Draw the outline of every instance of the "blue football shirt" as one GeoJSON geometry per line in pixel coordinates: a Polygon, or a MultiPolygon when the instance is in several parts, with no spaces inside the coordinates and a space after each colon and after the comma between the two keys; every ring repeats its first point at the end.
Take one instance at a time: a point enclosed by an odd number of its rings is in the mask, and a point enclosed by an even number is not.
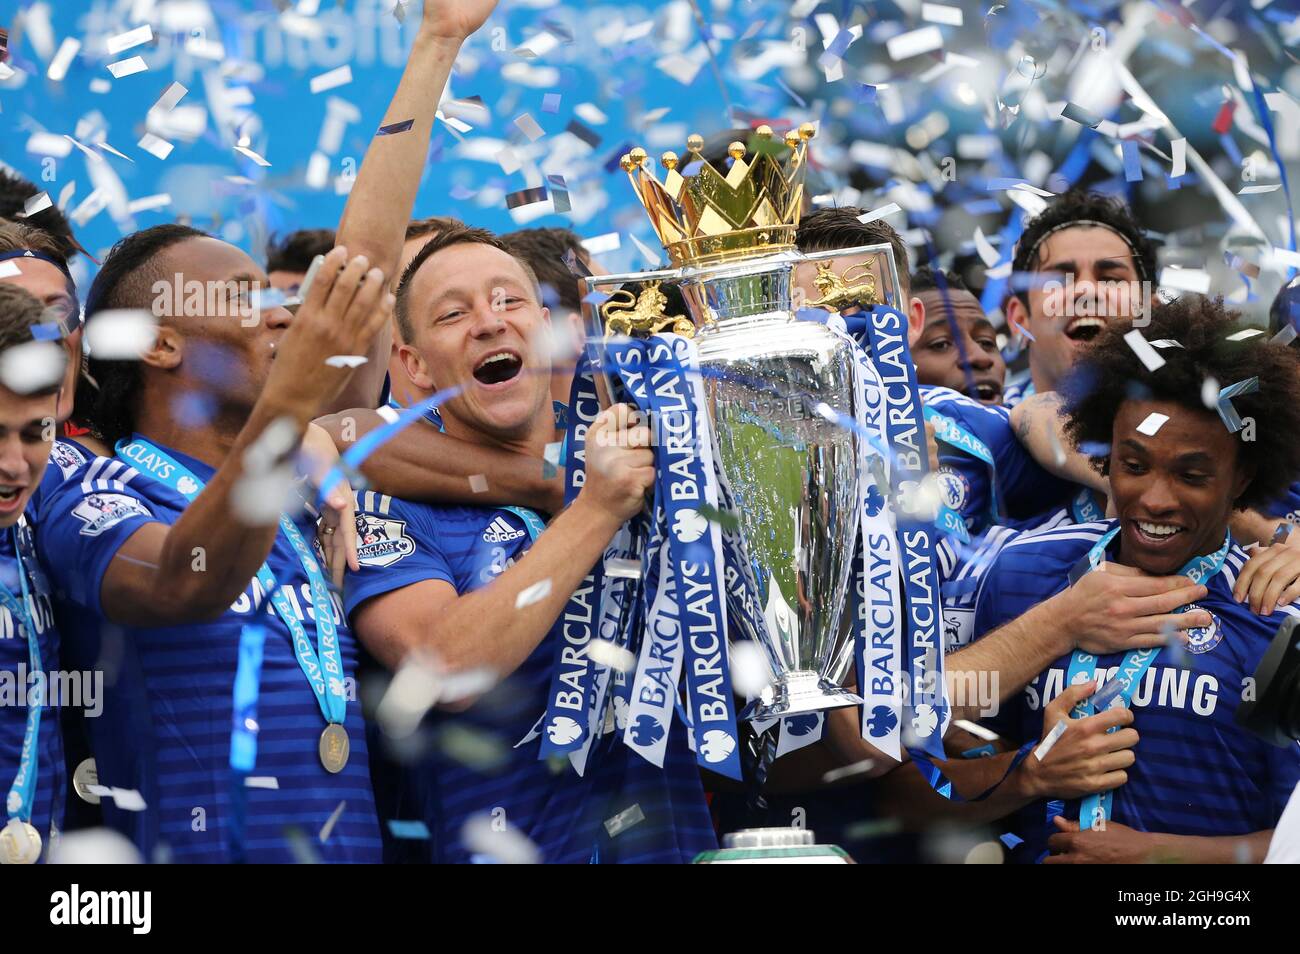
{"type": "MultiPolygon", "coordinates": [[[[1193,605],[1212,614],[1211,626],[1189,632],[1188,668],[1181,668],[1171,652],[1163,649],[1139,682],[1132,698],[1138,741],[1127,784],[1115,791],[1112,820],[1139,830],[1195,836],[1237,835],[1272,828],[1300,778],[1300,746],[1273,747],[1235,725],[1233,717],[1247,682],[1281,622],[1300,613],[1289,605],[1268,617],[1260,617],[1232,598],[1232,588],[1248,554],[1233,545],[1222,570],[1208,581],[1209,596],[1193,605]]],[[[984,574],[977,598],[974,629],[979,638],[1066,588],[1071,570],[1116,522],[1105,521],[1038,531],[1006,542],[984,574]]],[[[1064,656],[1054,662],[989,721],[992,728],[1015,745],[1042,736],[1044,706],[1062,692],[1071,657],[1064,656]]],[[[1045,851],[1048,828],[1044,802],[1019,812],[1016,834],[1025,840],[1029,861],[1045,851]]],[[[1097,666],[1110,678],[1116,674],[1124,654],[1101,656],[1097,666]]],[[[1078,819],[1079,800],[1065,804],[1065,817],[1078,819]]],[[[1112,541],[1110,559],[1117,555],[1118,539],[1112,541]]]]}
{"type": "MultiPolygon", "coordinates": [[[[716,845],[698,771],[679,720],[674,723],[663,768],[654,767],[609,734],[596,742],[584,776],[578,776],[566,760],[554,766],[538,759],[538,740],[528,738],[543,711],[553,665],[557,628],[553,628],[518,669],[462,713],[432,712],[425,726],[436,741],[431,755],[409,767],[425,805],[424,818],[433,839],[433,859],[444,863],[480,860],[461,836],[466,822],[477,816],[502,823],[527,836],[539,848],[545,862],[685,862],[716,845]],[[645,819],[611,836],[606,822],[636,806],[645,819]],[[456,755],[466,741],[476,754],[471,758],[456,755]]],[[[523,518],[510,511],[490,508],[423,504],[363,491],[358,496],[359,572],[349,574],[344,601],[349,614],[374,597],[426,580],[441,580],[463,594],[489,585],[525,553],[531,543],[523,518]]]]}
{"type": "MultiPolygon", "coordinates": [[[[256,621],[267,628],[257,707],[258,730],[255,776],[273,779],[276,787],[247,788],[244,848],[249,862],[296,861],[285,833],[292,827],[303,833],[324,861],[379,861],[380,849],[360,707],[349,702],[346,723],[352,757],[341,774],[328,774],[318,759],[318,739],[326,723],[292,649],[290,633],[254,580],[229,609],[214,620],[164,627],[119,626],[106,619],[99,599],[104,572],[122,544],[148,522],[175,523],[188,502],[172,489],[120,461],[92,456],[44,499],[37,517],[37,544],[59,600],[68,607],[65,643],[77,664],[105,670],[104,714],[86,720],[101,785],[138,792],[146,805],[144,811],[129,810],[108,797],[103,800],[105,821],[130,836],[147,858],[165,857],[184,862],[231,861],[228,841],[233,775],[229,766],[233,687],[241,628],[256,621]],[[316,836],[343,802],[347,802],[324,843],[316,836]]],[[[294,550],[281,533],[266,561],[311,639],[316,640],[310,584],[294,550]]],[[[355,670],[358,648],[334,599],[343,671],[350,680],[355,670]]],[[[203,481],[211,479],[214,469],[172,448],[167,451],[203,481]]],[[[304,516],[298,523],[306,539],[314,539],[314,529],[304,516]]]]}
{"type": "Polygon", "coordinates": [[[1276,500],[1266,506],[1262,509],[1268,516],[1284,518],[1291,526],[1300,525],[1300,482],[1290,484],[1287,490],[1276,500]]]}
{"type": "Polygon", "coordinates": [[[1008,408],[1014,407],[1027,397],[1035,393],[1035,389],[1031,378],[1027,375],[1008,383],[1004,386],[1002,405],[1008,408]]]}
{"type": "Polygon", "coordinates": [[[1065,504],[1078,489],[1074,485],[1051,474],[1038,464],[1014,435],[1007,408],[986,406],[949,388],[922,385],[919,389],[925,406],[953,420],[987,447],[993,459],[999,501],[1003,512],[999,520],[993,520],[991,491],[993,475],[985,461],[942,440],[937,442],[940,465],[939,480],[945,503],[961,515],[973,536],[981,536],[993,523],[1004,523],[1007,517],[1017,520],[1031,519],[1065,504]]]}

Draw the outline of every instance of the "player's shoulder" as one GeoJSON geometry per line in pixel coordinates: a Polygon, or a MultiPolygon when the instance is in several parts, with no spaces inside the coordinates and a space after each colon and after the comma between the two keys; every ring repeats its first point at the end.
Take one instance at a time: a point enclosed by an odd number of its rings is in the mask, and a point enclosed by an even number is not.
{"type": "Polygon", "coordinates": [[[39,513],[45,499],[51,496],[67,481],[71,479],[86,466],[88,460],[96,455],[74,442],[64,439],[56,439],[52,444],[48,461],[36,490],[29,503],[29,510],[32,520],[39,513]]]}
{"type": "Polygon", "coordinates": [[[1238,603],[1232,594],[1238,577],[1252,554],[1234,544],[1227,554],[1221,573],[1207,583],[1208,594],[1194,605],[1212,613],[1213,625],[1205,630],[1192,631],[1194,652],[1205,652],[1226,633],[1226,642],[1242,660],[1244,668],[1251,669],[1257,663],[1281,625],[1290,619],[1300,619],[1300,608],[1293,604],[1280,605],[1271,615],[1261,616],[1252,611],[1248,603],[1238,603]]]}
{"type": "Polygon", "coordinates": [[[1012,408],[1035,391],[1031,379],[1025,378],[1007,384],[1004,388],[1002,405],[1008,409],[1012,408]]]}
{"type": "MultiPolygon", "coordinates": [[[[58,475],[58,480],[67,480],[87,465],[88,461],[96,457],[94,453],[72,440],[61,438],[54,441],[51,448],[49,463],[54,469],[54,473],[58,475]]],[[[47,467],[48,475],[51,467],[47,467]]]]}
{"type": "Polygon", "coordinates": [[[144,490],[146,482],[137,470],[122,461],[78,452],[83,459],[76,467],[70,466],[66,476],[41,497],[34,521],[42,528],[65,526],[74,527],[81,537],[97,537],[126,520],[137,517],[160,519],[149,496],[144,490]]]}
{"type": "Polygon", "coordinates": [[[1233,541],[1230,546],[1224,560],[1220,576],[1229,591],[1234,587],[1238,577],[1250,560],[1253,554],[1233,541]]]}
{"type": "Polygon", "coordinates": [[[364,567],[382,567],[396,564],[418,550],[428,553],[437,552],[452,561],[488,545],[526,536],[526,532],[512,523],[511,514],[501,519],[502,512],[492,508],[453,505],[405,499],[372,491],[358,491],[356,495],[356,528],[358,540],[358,557],[364,567]]]}
{"type": "Polygon", "coordinates": [[[1113,520],[1086,523],[1051,525],[1020,532],[1001,547],[1000,556],[1011,559],[1028,561],[1041,558],[1070,560],[1087,551],[1116,526],[1113,520]]]}
{"type": "Polygon", "coordinates": [[[95,455],[80,447],[58,440],[51,452],[51,463],[58,467],[57,491],[59,495],[83,497],[98,492],[112,492],[142,494],[146,483],[137,469],[122,460],[95,455]]]}

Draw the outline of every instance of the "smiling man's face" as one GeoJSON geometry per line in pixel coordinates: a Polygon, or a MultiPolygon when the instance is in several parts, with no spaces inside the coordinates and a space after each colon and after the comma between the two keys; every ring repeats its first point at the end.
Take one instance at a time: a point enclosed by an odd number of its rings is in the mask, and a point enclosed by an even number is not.
{"type": "Polygon", "coordinates": [[[1121,527],[1121,561],[1153,575],[1175,574],[1195,555],[1211,554],[1221,545],[1234,504],[1248,484],[1251,476],[1241,467],[1236,436],[1228,432],[1216,414],[1164,401],[1127,400],[1121,405],[1113,426],[1109,474],[1110,487],[1121,527]],[[1154,412],[1169,417],[1152,436],[1136,429],[1154,412]]]}
{"type": "Polygon", "coordinates": [[[1028,313],[1019,297],[1008,302],[1008,320],[1024,324],[1033,338],[1029,346],[1031,374],[1038,392],[1056,389],[1073,365],[1079,349],[1087,345],[1112,320],[1136,316],[1142,303],[1141,285],[1132,249],[1120,235],[1109,228],[1083,225],[1063,229],[1046,237],[1039,249],[1036,269],[1039,280],[1028,292],[1028,313]]]}
{"type": "Polygon", "coordinates": [[[410,281],[412,344],[401,346],[402,359],[414,383],[431,390],[460,386],[462,393],[442,406],[449,433],[470,438],[475,433],[502,441],[522,440],[534,429],[539,414],[548,407],[551,367],[547,310],[540,305],[536,288],[521,263],[503,250],[484,244],[465,242],[443,248],[425,260],[410,281]]]}

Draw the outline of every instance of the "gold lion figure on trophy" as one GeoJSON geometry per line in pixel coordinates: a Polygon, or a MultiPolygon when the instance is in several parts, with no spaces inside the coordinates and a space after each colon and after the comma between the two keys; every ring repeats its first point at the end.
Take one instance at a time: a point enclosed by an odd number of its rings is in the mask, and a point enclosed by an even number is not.
{"type": "Polygon", "coordinates": [[[875,275],[870,271],[875,261],[873,257],[847,267],[841,276],[834,273],[831,261],[816,262],[817,273],[813,283],[821,293],[821,298],[807,302],[807,307],[819,307],[838,312],[853,306],[877,304],[875,275]],[[854,284],[855,278],[866,278],[858,284],[854,284]]]}
{"type": "Polygon", "coordinates": [[[651,281],[646,283],[637,296],[627,289],[616,290],[601,307],[601,313],[605,321],[606,336],[627,336],[655,334],[667,328],[673,332],[691,338],[695,330],[694,324],[687,316],[679,315],[668,316],[664,314],[668,301],[666,295],[659,289],[660,281],[651,281]]]}

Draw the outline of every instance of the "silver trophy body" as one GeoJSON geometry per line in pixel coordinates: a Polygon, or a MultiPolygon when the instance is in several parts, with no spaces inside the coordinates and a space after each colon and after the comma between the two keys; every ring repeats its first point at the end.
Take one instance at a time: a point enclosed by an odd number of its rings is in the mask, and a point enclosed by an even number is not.
{"type": "MultiPolygon", "coordinates": [[[[862,703],[862,698],[839,685],[853,660],[846,611],[860,508],[857,435],[829,417],[855,414],[857,362],[848,339],[820,323],[795,318],[793,271],[800,262],[881,250],[876,246],[810,256],[789,252],[729,264],[587,279],[589,288],[600,290],[653,280],[679,289],[693,325],[717,460],[731,500],[729,526],[736,526],[744,565],[738,579],[727,582],[730,641],[751,640],[763,649],[772,680],[743,715],[758,721],[862,703]]],[[[898,285],[888,258],[882,259],[882,278],[891,290],[898,285]]],[[[588,332],[604,335],[595,308],[588,306],[588,332]]],[[[616,383],[605,376],[601,402],[617,399],[616,383]]]]}

